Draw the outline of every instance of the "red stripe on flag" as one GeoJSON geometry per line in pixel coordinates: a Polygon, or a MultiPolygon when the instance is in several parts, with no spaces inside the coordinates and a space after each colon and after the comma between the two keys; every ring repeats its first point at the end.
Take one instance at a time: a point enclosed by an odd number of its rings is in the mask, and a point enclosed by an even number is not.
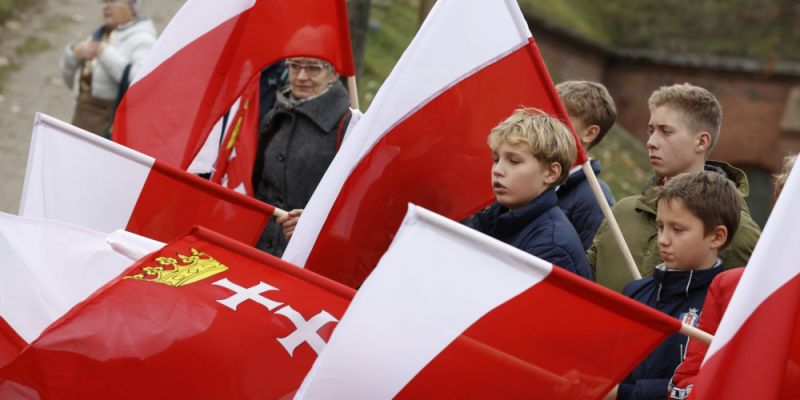
{"type": "Polygon", "coordinates": [[[0,317],[0,366],[3,366],[15,358],[28,344],[25,340],[21,338],[15,330],[6,322],[4,318],[0,317]]]}
{"type": "Polygon", "coordinates": [[[165,162],[186,169],[200,150],[212,127],[231,106],[253,76],[266,66],[286,57],[305,56],[326,59],[343,75],[354,75],[354,70],[345,2],[341,0],[328,1],[308,0],[258,0],[250,9],[212,29],[177,52],[140,80],[133,84],[124,97],[117,112],[113,131],[115,141],[165,162]]]}
{"type": "Polygon", "coordinates": [[[707,399],[795,399],[800,398],[800,320],[800,274],[789,281],[769,296],[747,319],[728,343],[702,365],[697,382],[692,393],[692,398],[707,399]]]}
{"type": "Polygon", "coordinates": [[[528,46],[524,46],[463,80],[433,99],[382,137],[352,172],[340,192],[305,264],[306,268],[353,287],[359,286],[385,251],[405,214],[407,203],[411,202],[452,219],[459,220],[490,204],[495,199],[491,188],[490,174],[492,162],[486,141],[490,130],[519,107],[536,107],[567,120],[561,104],[554,92],[549,76],[537,66],[538,50],[531,41],[528,46]]]}
{"type": "Polygon", "coordinates": [[[607,392],[645,357],[653,347],[681,328],[678,321],[602,287],[583,280],[555,266],[552,272],[541,282],[493,310],[476,322],[421,370],[399,393],[398,398],[526,398],[569,399],[598,398],[607,392]]]}
{"type": "Polygon", "coordinates": [[[157,240],[168,242],[186,233],[195,225],[201,225],[248,244],[255,244],[274,210],[272,206],[208,181],[159,161],[155,161],[141,192],[125,230],[157,240]]]}

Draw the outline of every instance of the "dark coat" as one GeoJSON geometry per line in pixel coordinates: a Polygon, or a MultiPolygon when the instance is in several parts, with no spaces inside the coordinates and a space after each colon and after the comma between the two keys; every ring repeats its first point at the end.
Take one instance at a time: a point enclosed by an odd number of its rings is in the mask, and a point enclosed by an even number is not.
{"type": "MultiPolygon", "coordinates": [[[[663,269],[663,264],[655,268],[653,276],[631,282],[624,287],[623,294],[633,299],[683,321],[696,327],[699,321],[708,289],[715,276],[724,271],[724,267],[721,262],[713,268],[702,270],[676,271],[667,271],[663,269]]],[[[620,384],[617,399],[624,400],[663,399],[667,397],[669,382],[679,364],[682,362],[687,346],[688,338],[684,335],[677,333],[668,338],[652,351],[648,357],[633,370],[620,384]]]]}
{"type": "Polygon", "coordinates": [[[549,189],[524,207],[511,211],[495,202],[485,210],[477,214],[467,224],[479,231],[588,279],[592,279],[587,259],[577,234],[562,211],[557,205],[557,197],[554,189],[549,189]]]}
{"type": "MultiPolygon", "coordinates": [[[[574,227],[581,240],[584,250],[588,250],[600,225],[604,220],[604,216],[582,168],[570,174],[566,182],[557,188],[558,204],[574,227]]],[[[602,191],[610,206],[614,206],[615,200],[609,186],[603,181],[598,179],[602,191]]],[[[595,175],[599,175],[601,168],[598,160],[592,160],[590,164],[595,175]]]]}
{"type": "MultiPolygon", "coordinates": [[[[288,101],[288,93],[281,92],[273,109],[268,112],[262,122],[259,134],[259,147],[253,175],[255,198],[287,211],[305,207],[336,153],[349,118],[349,97],[342,84],[337,81],[326,91],[317,97],[294,104],[288,101]]],[[[282,227],[271,220],[255,247],[280,257],[285,249],[287,241],[283,235],[282,227]]]]}

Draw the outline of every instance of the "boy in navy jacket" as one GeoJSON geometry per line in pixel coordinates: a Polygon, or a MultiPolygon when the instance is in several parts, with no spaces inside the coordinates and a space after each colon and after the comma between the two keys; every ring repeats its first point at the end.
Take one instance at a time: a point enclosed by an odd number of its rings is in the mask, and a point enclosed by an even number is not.
{"type": "Polygon", "coordinates": [[[577,152],[575,140],[565,124],[537,109],[518,109],[507,119],[494,128],[488,138],[494,163],[491,171],[493,188],[497,201],[488,208],[472,217],[468,224],[477,230],[586,278],[591,279],[589,265],[578,235],[558,205],[555,187],[566,179],[577,152]]]}
{"type": "MultiPolygon", "coordinates": [[[[709,171],[682,174],[670,179],[666,185],[660,188],[657,197],[658,248],[664,263],[656,267],[653,276],[631,282],[623,288],[623,294],[674,317],[689,325],[696,326],[702,317],[702,310],[706,294],[713,278],[725,270],[718,256],[719,251],[729,244],[739,224],[742,199],[732,182],[721,174],[709,171]]],[[[675,370],[685,356],[688,338],[681,334],[674,334],[663,342],[608,395],[605,399],[663,399],[667,397],[669,381],[675,370]]]]}
{"type": "MultiPolygon", "coordinates": [[[[589,81],[567,81],[557,84],[556,88],[577,136],[587,152],[602,140],[614,124],[617,115],[615,103],[604,85],[589,81]]],[[[585,251],[590,247],[598,228],[604,220],[604,216],[580,165],[573,165],[566,181],[558,187],[556,192],[558,196],[558,204],[572,224],[579,236],[585,251]]],[[[612,192],[605,182],[598,179],[601,188],[609,206],[613,206],[615,202],[612,192]]],[[[591,160],[590,166],[597,176],[600,172],[600,163],[596,160],[591,160]]]]}

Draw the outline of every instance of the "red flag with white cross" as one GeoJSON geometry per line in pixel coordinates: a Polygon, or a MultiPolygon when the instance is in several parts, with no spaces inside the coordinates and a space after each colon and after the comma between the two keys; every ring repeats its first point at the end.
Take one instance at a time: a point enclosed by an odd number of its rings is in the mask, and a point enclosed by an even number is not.
{"type": "Polygon", "coordinates": [[[24,398],[151,399],[201,398],[206,399],[255,399],[291,397],[323,348],[354,294],[353,290],[205,229],[198,229],[144,258],[53,324],[12,362],[0,369],[0,395],[11,392],[24,398]]]}

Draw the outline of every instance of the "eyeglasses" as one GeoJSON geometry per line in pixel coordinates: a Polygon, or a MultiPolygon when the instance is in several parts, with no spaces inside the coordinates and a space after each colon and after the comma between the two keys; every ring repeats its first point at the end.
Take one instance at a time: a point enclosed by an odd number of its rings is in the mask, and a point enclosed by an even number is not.
{"type": "Polygon", "coordinates": [[[295,75],[299,74],[301,70],[305,69],[306,73],[309,77],[314,77],[320,74],[326,66],[321,63],[301,63],[294,61],[287,61],[286,64],[289,70],[289,73],[295,75]]]}

